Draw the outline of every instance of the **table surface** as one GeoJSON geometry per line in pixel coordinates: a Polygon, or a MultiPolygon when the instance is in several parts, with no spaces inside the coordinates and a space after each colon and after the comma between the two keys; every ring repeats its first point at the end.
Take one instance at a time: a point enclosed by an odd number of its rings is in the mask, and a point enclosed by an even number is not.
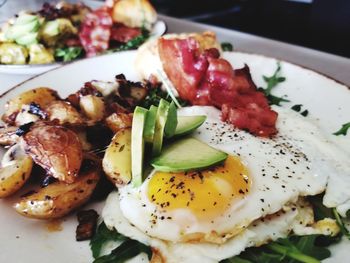
{"type": "MultiPolygon", "coordinates": [[[[158,18],[166,22],[169,33],[192,32],[199,32],[209,30],[214,31],[217,35],[219,41],[224,42],[230,42],[234,45],[235,49],[244,52],[261,54],[287,61],[309,68],[326,75],[349,86],[350,86],[350,76],[349,72],[350,66],[350,59],[322,52],[302,47],[281,42],[260,37],[236,31],[208,25],[183,20],[160,15],[158,18]]],[[[30,75],[18,75],[0,74],[0,94],[17,84],[31,77],[30,75]]]]}

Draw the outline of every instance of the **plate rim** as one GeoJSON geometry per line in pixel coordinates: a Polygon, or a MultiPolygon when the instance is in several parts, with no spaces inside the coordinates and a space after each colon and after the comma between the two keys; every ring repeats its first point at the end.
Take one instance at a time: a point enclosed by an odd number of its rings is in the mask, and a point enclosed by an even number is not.
{"type": "MultiPolygon", "coordinates": [[[[120,51],[115,53],[109,54],[103,54],[98,56],[85,58],[66,63],[61,64],[57,67],[52,68],[48,70],[35,75],[11,87],[2,93],[0,95],[0,99],[10,92],[14,90],[18,87],[26,83],[27,82],[37,78],[45,74],[53,71],[58,70],[66,66],[71,65],[77,63],[81,63],[86,61],[95,59],[100,57],[109,56],[121,53],[137,52],[137,50],[127,50],[125,51],[120,51]]],[[[338,84],[345,86],[350,92],[350,85],[348,85],[343,82],[338,80],[333,77],[326,74],[310,68],[303,65],[299,64],[275,57],[268,56],[264,54],[249,52],[239,50],[237,51],[223,51],[226,53],[238,53],[252,55],[262,57],[268,59],[274,59],[279,61],[288,63],[295,66],[302,68],[302,69],[311,71],[321,76],[334,81],[338,84]]],[[[49,64],[52,65],[54,64],[49,64]]]]}

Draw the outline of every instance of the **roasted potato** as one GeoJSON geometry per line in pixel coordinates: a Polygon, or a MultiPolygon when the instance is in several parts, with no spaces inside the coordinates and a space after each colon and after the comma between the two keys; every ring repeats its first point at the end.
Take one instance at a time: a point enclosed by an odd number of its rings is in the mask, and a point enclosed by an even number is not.
{"type": "Polygon", "coordinates": [[[102,163],[104,172],[105,172],[109,180],[118,186],[127,184],[131,179],[131,128],[121,130],[112,138],[111,142],[106,151],[102,163]]]}
{"type": "Polygon", "coordinates": [[[30,176],[33,164],[33,162],[31,158],[23,153],[23,150],[21,150],[19,145],[15,145],[10,148],[6,153],[3,158],[2,163],[0,170],[0,198],[8,197],[18,191],[24,184],[30,176]],[[21,153],[17,153],[20,151],[21,153]]]}
{"type": "Polygon", "coordinates": [[[31,113],[30,110],[30,105],[25,104],[24,106],[23,104],[20,110],[16,116],[15,120],[15,124],[16,126],[20,126],[31,122],[35,122],[41,119],[40,118],[38,115],[36,115],[31,113]]]}
{"type": "Polygon", "coordinates": [[[76,133],[62,126],[54,126],[43,124],[36,125],[22,137],[25,151],[33,158],[34,162],[44,168],[47,172],[49,174],[61,181],[68,183],[72,183],[76,180],[82,161],[82,145],[76,133]]]}
{"type": "Polygon", "coordinates": [[[98,121],[102,120],[105,114],[105,105],[103,99],[99,97],[92,95],[85,95],[87,96],[82,96],[80,99],[80,107],[84,114],[90,119],[94,121],[98,121]]]}
{"type": "Polygon", "coordinates": [[[48,115],[48,119],[52,121],[57,120],[60,125],[67,124],[76,125],[80,125],[84,124],[84,122],[83,118],[79,112],[71,105],[64,101],[62,101],[57,100],[52,102],[47,106],[45,110],[48,115]]]}
{"type": "Polygon", "coordinates": [[[19,141],[19,137],[16,133],[17,127],[11,126],[9,127],[0,128],[0,145],[5,145],[3,146],[12,145],[19,141]]]}
{"type": "Polygon", "coordinates": [[[31,44],[29,47],[29,64],[44,64],[53,63],[55,60],[53,54],[50,50],[45,48],[46,47],[41,44],[31,44]]]}
{"type": "Polygon", "coordinates": [[[115,133],[122,129],[131,128],[132,124],[132,122],[133,114],[121,113],[113,113],[105,119],[106,125],[115,133]]]}
{"type": "Polygon", "coordinates": [[[73,25],[69,19],[65,18],[57,18],[57,19],[46,22],[43,26],[40,31],[40,37],[43,42],[46,46],[52,47],[56,46],[59,41],[68,36],[77,34],[77,30],[73,25]]]}
{"type": "Polygon", "coordinates": [[[2,117],[3,121],[12,125],[14,122],[18,113],[21,109],[23,105],[28,104],[28,105],[33,102],[37,104],[42,108],[44,108],[50,103],[58,98],[57,92],[49,88],[45,87],[40,87],[27,91],[23,92],[7,102],[5,106],[5,112],[2,117]]]}
{"type": "Polygon", "coordinates": [[[88,169],[80,175],[74,183],[68,184],[58,181],[51,184],[30,195],[25,196],[18,202],[14,206],[17,212],[24,216],[39,219],[53,219],[63,217],[76,208],[88,201],[98,182],[100,177],[100,169],[96,167],[88,169]]]}
{"type": "Polygon", "coordinates": [[[1,44],[0,45],[0,63],[5,64],[26,64],[27,56],[28,58],[28,53],[27,49],[23,46],[13,43],[3,43],[1,44]]]}

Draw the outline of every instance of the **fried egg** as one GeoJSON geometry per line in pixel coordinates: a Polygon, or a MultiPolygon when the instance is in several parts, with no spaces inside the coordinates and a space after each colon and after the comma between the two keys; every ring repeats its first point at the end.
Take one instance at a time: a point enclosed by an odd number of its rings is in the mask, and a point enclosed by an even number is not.
{"type": "MultiPolygon", "coordinates": [[[[122,233],[158,249],[167,262],[216,262],[240,253],[245,247],[262,244],[272,239],[287,235],[292,228],[295,220],[300,222],[300,215],[292,209],[278,216],[274,216],[297,202],[300,196],[314,195],[326,191],[323,203],[327,206],[340,208],[349,204],[350,194],[348,190],[350,186],[350,159],[347,153],[329,141],[312,121],[292,111],[278,107],[273,108],[279,115],[277,125],[278,135],[271,139],[255,137],[220,121],[220,111],[212,107],[193,106],[181,109],[179,115],[207,115],[207,120],[192,136],[219,150],[226,152],[229,156],[223,165],[199,172],[177,173],[151,172],[142,185],[138,188],[134,188],[130,185],[120,188],[118,194],[113,194],[108,200],[103,215],[106,224],[114,227],[122,233]],[[189,253],[190,260],[185,261],[177,257],[179,250],[189,253]],[[272,224],[260,223],[256,221],[270,216],[272,224]],[[285,217],[290,216],[289,221],[285,217]],[[119,211],[117,216],[115,210],[119,211]]],[[[303,226],[311,225],[314,216],[310,216],[303,226]]],[[[302,234],[304,228],[299,227],[295,230],[302,234]]],[[[300,213],[306,215],[311,213],[300,213]]]]}

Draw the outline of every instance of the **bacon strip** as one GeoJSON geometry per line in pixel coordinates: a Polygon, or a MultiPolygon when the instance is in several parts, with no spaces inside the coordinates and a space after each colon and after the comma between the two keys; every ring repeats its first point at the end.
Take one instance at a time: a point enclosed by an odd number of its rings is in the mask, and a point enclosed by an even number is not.
{"type": "Polygon", "coordinates": [[[215,49],[208,49],[200,54],[198,42],[192,37],[185,39],[168,39],[160,38],[158,45],[160,58],[165,72],[176,88],[181,98],[189,101],[194,105],[214,105],[222,110],[222,120],[233,124],[237,128],[246,130],[257,136],[268,137],[277,133],[276,127],[277,113],[271,109],[266,98],[262,93],[258,91],[251,77],[249,69],[247,65],[241,69],[234,70],[231,64],[226,60],[219,57],[219,52],[215,49]]]}

